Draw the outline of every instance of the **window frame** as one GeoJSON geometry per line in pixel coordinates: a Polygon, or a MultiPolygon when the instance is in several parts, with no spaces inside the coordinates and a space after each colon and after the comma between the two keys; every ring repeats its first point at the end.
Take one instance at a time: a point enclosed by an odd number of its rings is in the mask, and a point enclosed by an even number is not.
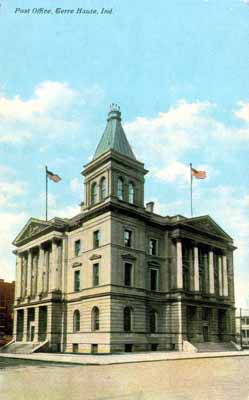
{"type": "Polygon", "coordinates": [[[155,267],[150,267],[149,272],[149,278],[150,290],[154,292],[160,291],[159,290],[159,269],[155,267]],[[152,289],[152,271],[155,271],[156,273],[156,288],[154,289],[152,289]]]}
{"type": "Polygon", "coordinates": [[[79,270],[74,270],[74,292],[79,292],[81,289],[81,271],[79,270]],[[76,279],[77,276],[77,281],[76,279]],[[76,284],[77,282],[77,286],[76,284]]]}
{"type": "Polygon", "coordinates": [[[155,237],[150,237],[149,240],[149,255],[152,256],[158,256],[159,252],[158,250],[159,248],[159,243],[158,239],[154,238],[155,237]],[[155,253],[153,253],[151,243],[153,242],[155,245],[155,253]]]}
{"type": "Polygon", "coordinates": [[[92,277],[92,281],[93,287],[98,287],[100,283],[100,279],[99,274],[100,272],[99,263],[94,263],[92,269],[93,273],[92,277]],[[97,282],[96,280],[97,277],[97,282]],[[97,271],[97,275],[96,273],[97,271]]]}
{"type": "Polygon", "coordinates": [[[130,181],[128,184],[128,203],[131,204],[135,204],[135,185],[134,183],[130,181]],[[130,190],[131,188],[132,190],[132,191],[130,190]],[[132,202],[131,200],[132,197],[132,202]]]}
{"type": "Polygon", "coordinates": [[[77,308],[75,311],[74,309],[73,316],[73,333],[79,333],[80,331],[80,312],[77,308]]]}
{"type": "Polygon", "coordinates": [[[93,248],[96,249],[100,247],[100,244],[101,236],[99,228],[97,231],[96,229],[93,233],[93,248]]]}
{"type": "Polygon", "coordinates": [[[100,329],[100,312],[98,307],[96,306],[95,305],[92,309],[91,314],[91,330],[94,331],[99,331],[100,329]]]}
{"type": "Polygon", "coordinates": [[[78,239],[74,241],[74,256],[77,257],[80,255],[81,251],[81,241],[82,240],[78,239]],[[79,247],[77,249],[77,245],[78,243],[79,247]]]}
{"type": "Polygon", "coordinates": [[[123,310],[123,329],[125,333],[131,333],[133,330],[133,311],[132,307],[128,306],[125,306],[123,310]],[[127,315],[125,315],[126,311],[129,311],[129,321],[127,319],[127,315]],[[127,320],[128,321],[128,325],[127,322],[127,320]]]}
{"type": "Polygon", "coordinates": [[[124,261],[124,278],[123,283],[124,281],[124,286],[129,287],[135,286],[134,285],[134,264],[130,262],[126,261],[124,261]],[[126,265],[129,265],[130,267],[130,284],[127,284],[126,281],[126,265]]]}
{"type": "Polygon", "coordinates": [[[103,176],[100,181],[100,197],[101,201],[105,200],[107,196],[107,180],[105,176],[103,176]],[[104,191],[104,196],[103,194],[104,191]],[[104,187],[103,185],[104,183],[104,187]]]}
{"type": "Polygon", "coordinates": [[[128,228],[124,228],[123,232],[123,236],[124,246],[128,248],[132,248],[133,236],[133,232],[132,230],[128,228]],[[125,234],[128,233],[129,235],[129,236],[126,240],[125,234]]]}
{"type": "Polygon", "coordinates": [[[124,200],[124,179],[120,176],[119,178],[118,176],[117,185],[117,198],[122,201],[124,200]],[[121,183],[121,188],[120,186],[121,183]]]}
{"type": "Polygon", "coordinates": [[[149,332],[152,334],[156,334],[158,331],[158,311],[154,309],[151,309],[149,313],[149,332]],[[152,317],[153,315],[154,320],[152,325],[152,317]],[[152,326],[153,324],[153,328],[152,326]]]}
{"type": "Polygon", "coordinates": [[[91,184],[91,205],[93,205],[97,204],[98,200],[98,186],[96,181],[91,184]]]}

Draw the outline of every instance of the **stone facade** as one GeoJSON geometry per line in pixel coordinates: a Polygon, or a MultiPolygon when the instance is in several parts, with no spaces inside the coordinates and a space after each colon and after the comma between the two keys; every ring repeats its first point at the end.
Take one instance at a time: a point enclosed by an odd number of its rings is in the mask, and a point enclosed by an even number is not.
{"type": "Polygon", "coordinates": [[[231,341],[235,334],[233,256],[233,240],[208,216],[186,218],[182,216],[164,217],[153,213],[153,203],[144,204],[144,177],[147,172],[143,164],[135,159],[122,129],[119,109],[114,109],[109,113],[107,127],[99,145],[97,155],[84,169],[85,197],[79,214],[70,219],[55,218],[49,221],[43,221],[31,218],[14,241],[17,248],[14,338],[18,341],[40,343],[46,342],[46,349],[51,351],[74,352],[97,352],[102,353],[132,351],[183,349],[184,342],[231,341]]]}

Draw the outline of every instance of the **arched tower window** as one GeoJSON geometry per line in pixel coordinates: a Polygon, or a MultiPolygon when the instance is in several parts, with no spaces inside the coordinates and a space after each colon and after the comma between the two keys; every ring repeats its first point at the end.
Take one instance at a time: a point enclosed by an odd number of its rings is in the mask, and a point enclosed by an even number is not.
{"type": "Polygon", "coordinates": [[[117,196],[119,200],[123,200],[124,198],[124,183],[122,178],[120,177],[118,178],[117,187],[117,196]]]}
{"type": "Polygon", "coordinates": [[[131,307],[125,307],[124,310],[123,318],[124,326],[124,331],[127,332],[131,332],[132,328],[132,311],[131,307]]]}
{"type": "Polygon", "coordinates": [[[104,176],[101,180],[100,187],[100,196],[101,200],[104,200],[106,198],[107,194],[107,186],[106,179],[104,176]]]}
{"type": "Polygon", "coordinates": [[[75,310],[73,316],[73,332],[75,333],[80,331],[80,314],[79,310],[75,310]]]}
{"type": "Polygon", "coordinates": [[[91,202],[92,204],[96,204],[97,202],[97,184],[98,183],[94,182],[91,187],[91,202]]]}
{"type": "Polygon", "coordinates": [[[98,307],[94,307],[92,310],[92,331],[96,331],[99,330],[99,311],[98,307]]]}
{"type": "Polygon", "coordinates": [[[150,321],[149,319],[150,327],[150,333],[156,333],[157,331],[158,319],[158,315],[157,311],[153,310],[151,310],[149,315],[150,321]]]}
{"type": "Polygon", "coordinates": [[[134,204],[135,200],[135,188],[133,183],[131,181],[128,186],[128,200],[130,204],[134,204]]]}

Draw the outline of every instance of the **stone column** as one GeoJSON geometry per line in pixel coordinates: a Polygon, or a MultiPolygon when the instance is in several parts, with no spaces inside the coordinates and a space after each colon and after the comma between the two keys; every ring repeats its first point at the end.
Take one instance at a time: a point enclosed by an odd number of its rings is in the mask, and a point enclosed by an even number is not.
{"type": "Polygon", "coordinates": [[[183,287],[183,271],[182,252],[182,245],[181,240],[178,239],[176,245],[176,251],[177,255],[176,260],[176,282],[176,286],[178,289],[182,289],[183,287]]]}
{"type": "Polygon", "coordinates": [[[209,251],[209,292],[210,294],[214,294],[215,293],[214,276],[214,256],[213,251],[209,251]]]}
{"type": "Polygon", "coordinates": [[[24,311],[23,328],[23,341],[27,341],[28,339],[28,325],[27,327],[28,319],[28,308],[26,307],[24,307],[23,311],[24,311]]]}
{"type": "Polygon", "coordinates": [[[209,274],[208,267],[209,269],[208,260],[208,254],[204,254],[204,278],[205,278],[204,280],[205,284],[203,289],[205,293],[208,293],[209,291],[209,274]]]}
{"type": "Polygon", "coordinates": [[[44,257],[45,253],[43,248],[42,245],[40,245],[39,250],[38,267],[38,273],[37,290],[37,294],[38,296],[42,293],[43,289],[42,285],[43,283],[43,279],[44,261],[44,257]]]}
{"type": "Polygon", "coordinates": [[[58,251],[58,247],[56,242],[54,241],[52,241],[52,249],[50,266],[49,271],[49,292],[53,291],[57,289],[57,269],[58,251]]]}
{"type": "Polygon", "coordinates": [[[31,294],[31,281],[32,265],[32,253],[30,249],[28,252],[27,273],[27,296],[30,296],[31,294]]]}
{"type": "Polygon", "coordinates": [[[194,289],[195,291],[199,291],[199,263],[198,252],[198,248],[196,245],[194,248],[194,289]]]}
{"type": "Polygon", "coordinates": [[[228,296],[228,282],[227,265],[227,259],[226,255],[223,255],[223,285],[223,294],[224,296],[228,296]]]}
{"type": "Polygon", "coordinates": [[[17,309],[14,309],[13,322],[13,327],[12,336],[15,341],[16,341],[17,337],[17,309]]]}
{"type": "Polygon", "coordinates": [[[17,254],[16,257],[16,274],[15,291],[15,300],[19,299],[21,296],[22,277],[22,262],[21,255],[17,254]]]}
{"type": "Polygon", "coordinates": [[[223,287],[222,270],[222,258],[220,255],[218,258],[218,270],[219,286],[219,296],[223,296],[223,287]]]}
{"type": "Polygon", "coordinates": [[[193,254],[193,250],[191,247],[189,250],[189,268],[190,284],[190,290],[194,290],[194,269],[193,254]]]}
{"type": "Polygon", "coordinates": [[[66,292],[67,284],[67,267],[68,249],[68,241],[66,237],[65,237],[62,242],[62,280],[61,289],[64,294],[66,292]]]}
{"type": "Polygon", "coordinates": [[[38,332],[39,334],[38,330],[39,326],[38,327],[39,323],[39,307],[35,307],[34,311],[35,313],[35,320],[34,318],[35,323],[35,327],[34,342],[37,343],[39,341],[38,336],[38,332]]]}
{"type": "Polygon", "coordinates": [[[58,243],[57,254],[57,289],[62,289],[62,266],[63,246],[63,241],[60,241],[59,245],[58,243]]]}

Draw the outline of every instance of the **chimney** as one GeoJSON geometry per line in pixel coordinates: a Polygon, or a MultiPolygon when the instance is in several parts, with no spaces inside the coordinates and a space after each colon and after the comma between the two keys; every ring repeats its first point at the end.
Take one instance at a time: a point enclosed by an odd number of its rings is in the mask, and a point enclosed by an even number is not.
{"type": "Polygon", "coordinates": [[[154,202],[151,201],[151,202],[146,203],[146,211],[150,212],[151,213],[155,212],[154,211],[154,202]]]}

